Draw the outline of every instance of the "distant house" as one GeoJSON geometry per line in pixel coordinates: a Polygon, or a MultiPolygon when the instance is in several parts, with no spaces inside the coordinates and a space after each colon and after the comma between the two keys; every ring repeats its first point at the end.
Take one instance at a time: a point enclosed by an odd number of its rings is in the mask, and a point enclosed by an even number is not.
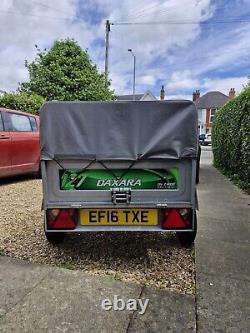
{"type": "Polygon", "coordinates": [[[201,91],[197,90],[193,93],[193,100],[197,108],[198,112],[198,119],[199,133],[202,134],[211,133],[211,131],[213,120],[215,114],[217,109],[225,105],[229,99],[233,98],[235,96],[235,92],[234,88],[231,88],[229,92],[229,97],[224,94],[218,91],[212,91],[207,93],[201,97],[200,96],[200,92],[201,91]]]}
{"type": "Polygon", "coordinates": [[[158,99],[148,90],[143,94],[135,94],[135,96],[133,95],[123,95],[117,96],[117,100],[120,101],[133,101],[131,100],[140,101],[154,101],[158,99]]]}

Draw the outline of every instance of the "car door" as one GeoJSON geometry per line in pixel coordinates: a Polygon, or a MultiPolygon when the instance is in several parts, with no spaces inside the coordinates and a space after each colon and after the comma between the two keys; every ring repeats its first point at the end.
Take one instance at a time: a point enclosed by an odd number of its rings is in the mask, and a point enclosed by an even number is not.
{"type": "Polygon", "coordinates": [[[12,112],[7,113],[8,120],[11,136],[11,145],[12,167],[13,171],[17,173],[34,172],[38,171],[39,163],[39,135],[38,131],[34,131],[29,116],[12,112]]]}
{"type": "Polygon", "coordinates": [[[9,132],[5,130],[5,128],[2,114],[5,112],[0,112],[0,177],[7,176],[11,174],[11,141],[10,134],[9,132]]]}

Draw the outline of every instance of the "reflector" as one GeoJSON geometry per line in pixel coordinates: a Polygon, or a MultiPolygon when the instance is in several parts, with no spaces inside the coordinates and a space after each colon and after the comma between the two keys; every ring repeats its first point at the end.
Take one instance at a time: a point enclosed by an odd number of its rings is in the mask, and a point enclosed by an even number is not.
{"type": "Polygon", "coordinates": [[[60,209],[59,212],[59,214],[55,217],[52,215],[50,210],[47,211],[47,228],[49,229],[62,230],[71,230],[75,229],[76,225],[76,210],[74,209],[60,209]]]}
{"type": "Polygon", "coordinates": [[[179,211],[179,212],[182,217],[186,220],[187,220],[190,214],[190,209],[186,208],[182,208],[177,210],[179,211]]]}
{"type": "Polygon", "coordinates": [[[167,229],[185,229],[187,228],[185,223],[183,219],[179,213],[176,209],[167,209],[165,213],[165,219],[162,225],[162,228],[167,229]]]}
{"type": "Polygon", "coordinates": [[[49,209],[49,214],[50,214],[52,219],[55,220],[58,215],[59,215],[60,211],[60,209],[51,209],[50,211],[49,209]]]}

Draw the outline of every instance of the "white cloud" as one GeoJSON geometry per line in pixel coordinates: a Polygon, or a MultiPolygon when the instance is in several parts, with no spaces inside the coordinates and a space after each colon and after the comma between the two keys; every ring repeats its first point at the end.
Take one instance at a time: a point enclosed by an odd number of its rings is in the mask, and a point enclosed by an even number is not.
{"type": "Polygon", "coordinates": [[[124,94],[131,94],[132,92],[132,84],[131,82],[131,87],[129,87],[128,83],[130,79],[130,75],[125,75],[121,80],[121,76],[120,75],[116,75],[116,73],[115,72],[112,76],[111,83],[111,87],[113,90],[115,86],[116,89],[115,92],[118,96],[119,95],[121,91],[124,94]]]}
{"type": "MultiPolygon", "coordinates": [[[[138,77],[148,76],[148,70],[158,66],[155,62],[157,58],[161,58],[161,72],[163,72],[164,66],[164,60],[171,49],[176,48],[183,48],[196,39],[200,32],[200,26],[198,24],[186,25],[130,25],[123,26],[117,25],[111,26],[110,43],[110,71],[111,77],[119,74],[122,80],[124,74],[132,70],[130,55],[127,51],[128,48],[132,48],[137,57],[137,73],[138,77]]],[[[134,19],[131,18],[132,21],[145,21],[149,22],[173,20],[178,21],[191,19],[198,22],[202,21],[211,16],[210,4],[209,0],[201,0],[198,5],[194,2],[190,3],[185,0],[178,1],[178,5],[175,0],[163,1],[141,1],[141,6],[137,16],[134,14],[134,19]]],[[[120,2],[118,6],[114,6],[110,16],[113,22],[124,20],[135,4],[133,0],[120,2]]],[[[149,85],[153,84],[151,79],[149,85]]]]}
{"type": "Polygon", "coordinates": [[[145,85],[153,86],[155,83],[157,78],[155,76],[151,75],[141,75],[143,76],[139,76],[136,81],[137,81],[138,84],[145,85]]]}
{"type": "Polygon", "coordinates": [[[75,20],[75,15],[77,11],[77,0],[60,0],[60,8],[56,4],[52,5],[50,0],[35,1],[23,0],[21,2],[16,0],[5,0],[0,2],[1,27],[0,34],[0,89],[5,90],[16,90],[18,82],[27,79],[27,73],[24,67],[24,61],[34,59],[36,51],[34,45],[37,44],[41,49],[51,46],[54,40],[60,38],[73,37],[82,42],[81,46],[87,48],[94,37],[94,33],[88,27],[86,23],[75,20]],[[63,20],[68,16],[69,20],[63,20]]]}
{"type": "Polygon", "coordinates": [[[171,100],[192,100],[192,95],[184,94],[178,94],[176,95],[166,95],[166,99],[171,100]]]}
{"type": "MultiPolygon", "coordinates": [[[[131,92],[133,72],[133,60],[127,49],[131,47],[136,55],[136,92],[141,93],[148,89],[158,94],[161,84],[165,84],[167,96],[185,96],[194,89],[227,91],[231,87],[235,87],[238,92],[246,80],[244,76],[237,73],[237,69],[248,64],[250,45],[250,24],[236,25],[234,29],[230,26],[218,26],[202,30],[199,23],[211,18],[219,5],[211,0],[190,1],[186,0],[141,0],[136,3],[132,0],[121,1],[115,0],[60,0],[60,2],[48,0],[0,0],[0,90],[15,90],[18,83],[27,79],[27,72],[24,67],[24,59],[33,60],[35,56],[35,43],[42,48],[51,46],[54,40],[68,37],[77,39],[84,49],[88,47],[90,56],[97,64],[100,70],[104,71],[104,46],[96,43],[96,39],[105,39],[105,20],[109,18],[113,22],[128,21],[132,22],[173,21],[192,21],[198,23],[187,25],[180,24],[158,25],[130,25],[126,26],[116,25],[111,25],[109,70],[113,88],[119,94],[131,92]],[[92,23],[101,14],[101,22],[92,23]]],[[[234,8],[226,2],[221,3],[220,13],[223,9],[230,17],[233,9],[239,15],[244,14],[250,0],[241,0],[238,5],[235,1],[234,8]]]]}
{"type": "Polygon", "coordinates": [[[171,79],[168,83],[165,88],[168,99],[192,99],[192,92],[197,89],[201,91],[203,95],[209,91],[219,91],[227,95],[228,95],[230,89],[235,88],[237,95],[243,90],[243,86],[247,84],[248,80],[246,76],[221,78],[217,77],[211,78],[205,77],[199,80],[193,79],[190,70],[186,70],[182,72],[174,72],[171,79]],[[188,96],[186,93],[176,94],[172,93],[177,90],[186,91],[190,91],[190,94],[188,96]]]}
{"type": "Polygon", "coordinates": [[[185,70],[183,71],[179,71],[173,72],[170,79],[167,83],[166,88],[171,90],[185,89],[189,89],[193,87],[195,87],[199,85],[199,81],[193,78],[190,70],[185,70]]]}
{"type": "Polygon", "coordinates": [[[248,65],[249,63],[250,41],[249,37],[250,31],[250,23],[239,27],[232,30],[230,29],[227,31],[223,30],[223,31],[219,33],[213,38],[203,42],[203,45],[200,46],[202,50],[202,54],[200,58],[199,66],[196,66],[195,71],[196,74],[202,74],[209,71],[214,70],[224,70],[231,71],[238,68],[243,65],[248,65]],[[204,60],[202,61],[204,54],[205,56],[204,60]]]}
{"type": "Polygon", "coordinates": [[[247,77],[243,76],[244,77],[236,77],[222,78],[204,79],[202,85],[201,83],[201,88],[203,88],[205,92],[208,91],[219,91],[227,95],[228,95],[230,88],[235,88],[236,94],[240,93],[243,89],[243,84],[244,86],[246,85],[248,81],[247,77]]]}

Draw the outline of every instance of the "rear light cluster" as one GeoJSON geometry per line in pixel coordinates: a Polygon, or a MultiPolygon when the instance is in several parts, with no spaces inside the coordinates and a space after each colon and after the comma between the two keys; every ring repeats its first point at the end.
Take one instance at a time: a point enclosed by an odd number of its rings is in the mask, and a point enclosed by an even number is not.
{"type": "Polygon", "coordinates": [[[177,209],[171,208],[165,210],[165,214],[162,226],[163,229],[192,229],[192,209],[187,208],[183,208],[177,209]]]}
{"type": "Polygon", "coordinates": [[[48,209],[46,212],[47,225],[47,229],[52,230],[74,230],[77,224],[77,210],[75,209],[48,209]]]}

